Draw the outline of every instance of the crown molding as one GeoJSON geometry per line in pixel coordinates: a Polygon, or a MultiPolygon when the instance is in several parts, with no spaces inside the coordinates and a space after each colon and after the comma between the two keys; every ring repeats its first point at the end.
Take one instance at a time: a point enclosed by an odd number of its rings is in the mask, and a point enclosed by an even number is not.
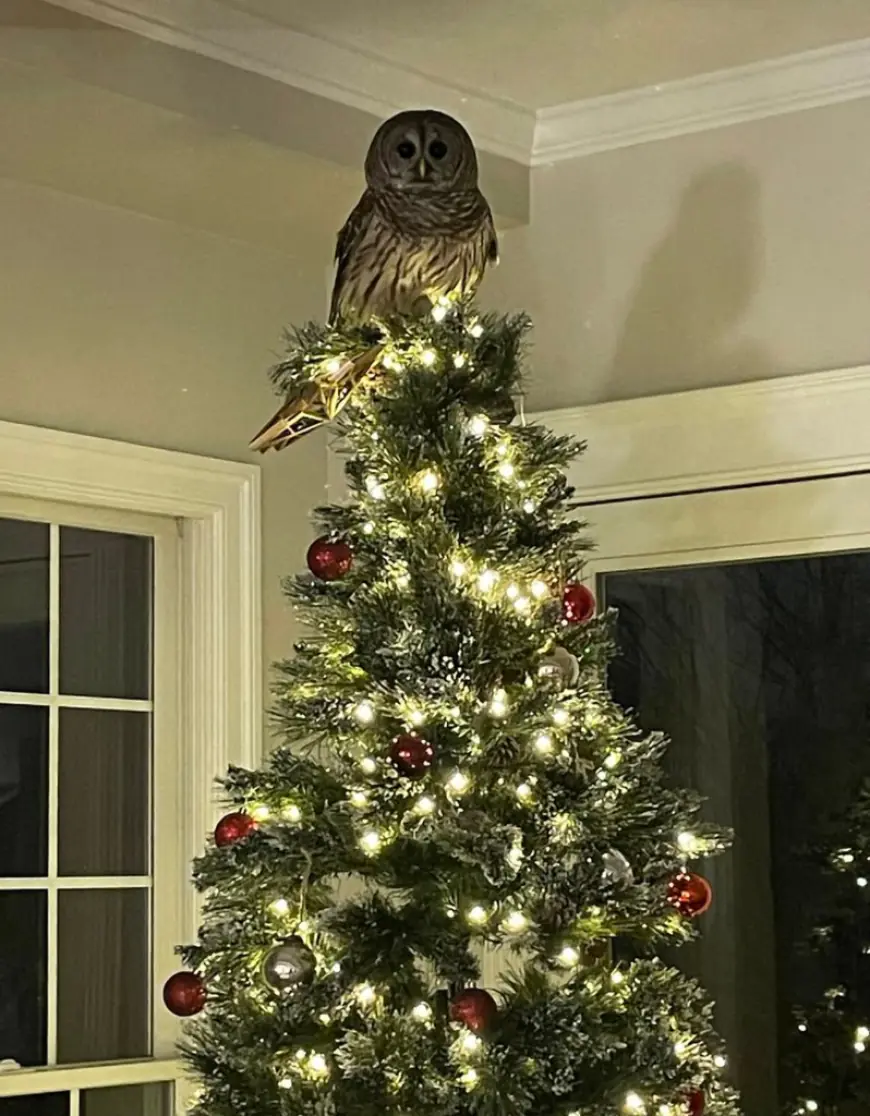
{"type": "Polygon", "coordinates": [[[848,101],[870,95],[870,38],[680,80],[538,110],[530,165],[552,164],[610,150],[848,101]]]}
{"type": "Polygon", "coordinates": [[[870,96],[870,38],[693,77],[535,110],[459,88],[374,56],[278,25],[219,0],[49,0],[53,5],[160,42],[225,63],[381,118],[412,105],[432,105],[464,120],[480,149],[531,167],[554,164],[602,152],[870,96]]]}
{"type": "Polygon", "coordinates": [[[431,106],[459,117],[467,125],[480,149],[528,165],[534,138],[535,112],[513,104],[442,83],[415,71],[354,50],[275,24],[217,0],[90,0],[49,0],[53,5],[142,36],[225,63],[382,118],[411,105],[431,106]]]}

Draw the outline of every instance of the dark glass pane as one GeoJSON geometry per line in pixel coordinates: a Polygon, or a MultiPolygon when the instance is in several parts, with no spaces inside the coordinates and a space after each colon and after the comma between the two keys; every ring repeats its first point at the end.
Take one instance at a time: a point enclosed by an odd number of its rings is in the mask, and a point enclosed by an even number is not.
{"type": "Polygon", "coordinates": [[[23,1066],[38,1066],[46,1062],[46,893],[38,891],[0,891],[0,1052],[3,1058],[13,1059],[23,1066]]]}
{"type": "Polygon", "coordinates": [[[60,528],[61,571],[60,592],[60,691],[65,694],[136,699],[148,699],[150,692],[152,568],[152,538],[67,527],[60,528]]]}
{"type": "Polygon", "coordinates": [[[172,1116],[172,1086],[167,1084],[150,1084],[146,1085],[90,1090],[81,1094],[80,1116],[172,1116]]]}
{"type": "Polygon", "coordinates": [[[48,709],[39,707],[10,705],[0,705],[0,834],[0,878],[45,876],[47,870],[47,817],[48,709]]]}
{"type": "Polygon", "coordinates": [[[0,690],[35,693],[46,693],[48,688],[49,530],[48,524],[0,518],[0,690]]]}
{"type": "MultiPolygon", "coordinates": [[[[733,851],[698,867],[714,883],[713,909],[699,921],[700,940],[674,953],[672,960],[702,980],[717,1001],[717,1022],[730,1044],[729,1058],[747,1116],[769,1116],[790,1101],[785,1055],[796,1032],[792,1007],[820,1000],[825,990],[844,982],[854,990],[862,1017],[870,1020],[870,959],[858,950],[820,952],[805,948],[812,930],[831,916],[831,886],[818,861],[806,855],[810,845],[828,849],[870,765],[870,555],[856,554],[607,575],[603,581],[607,604],[618,608],[619,655],[610,676],[617,701],[638,710],[643,727],[664,729],[674,741],[665,762],[675,781],[695,787],[707,797],[706,816],[736,829],[733,851]]],[[[862,908],[853,900],[859,929],[862,908]]]]}
{"type": "MultiPolygon", "coordinates": [[[[68,1116],[69,1110],[69,1101],[68,1094],[54,1093],[56,1094],[42,1094],[25,1097],[16,1097],[0,1098],[0,1116],[68,1116]]],[[[121,1116],[120,1112],[116,1115],[121,1116]]]]}
{"type": "Polygon", "coordinates": [[[58,956],[58,1062],[72,1063],[144,1057],[150,1055],[149,1038],[149,893],[145,890],[60,891],[59,897],[58,956]]]}
{"type": "Polygon", "coordinates": [[[147,875],[149,870],[150,716],[144,713],[80,709],[61,709],[59,725],[59,827],[58,856],[60,874],[76,876],[123,875],[147,875]]]}

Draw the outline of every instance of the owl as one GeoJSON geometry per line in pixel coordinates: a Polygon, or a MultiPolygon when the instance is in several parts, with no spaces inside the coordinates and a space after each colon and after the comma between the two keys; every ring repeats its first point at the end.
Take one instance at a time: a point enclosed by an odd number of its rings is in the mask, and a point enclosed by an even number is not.
{"type": "Polygon", "coordinates": [[[479,189],[476,151],[469,135],[455,119],[434,109],[404,111],[383,122],[373,138],[365,162],[366,189],[338,235],[335,258],[336,272],[330,311],[330,322],[363,323],[374,317],[424,312],[441,296],[472,294],[489,264],[497,261],[497,239],[490,207],[479,189]]]}

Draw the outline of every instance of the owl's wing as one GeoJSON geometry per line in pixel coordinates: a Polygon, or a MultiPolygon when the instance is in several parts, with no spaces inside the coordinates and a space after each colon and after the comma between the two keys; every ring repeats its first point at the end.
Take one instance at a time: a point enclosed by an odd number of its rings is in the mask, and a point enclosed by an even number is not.
{"type": "Polygon", "coordinates": [[[499,250],[497,234],[491,210],[486,202],[486,208],[485,231],[486,255],[487,261],[493,264],[497,264],[499,260],[499,250]]]}
{"type": "Polygon", "coordinates": [[[336,270],[330,306],[329,320],[333,325],[337,319],[341,293],[348,264],[353,257],[356,248],[368,225],[374,210],[374,197],[370,190],[366,188],[337,236],[335,254],[336,270]]]}

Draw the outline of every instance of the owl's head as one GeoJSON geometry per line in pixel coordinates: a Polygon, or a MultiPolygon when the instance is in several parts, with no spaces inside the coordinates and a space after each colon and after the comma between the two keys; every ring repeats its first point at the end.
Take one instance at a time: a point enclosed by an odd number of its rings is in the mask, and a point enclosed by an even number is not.
{"type": "Polygon", "coordinates": [[[411,190],[423,187],[448,191],[472,189],[477,185],[478,172],[475,148],[469,135],[460,123],[451,117],[434,109],[404,111],[388,119],[380,126],[371,143],[365,162],[365,172],[368,185],[375,189],[386,187],[411,190]]]}

